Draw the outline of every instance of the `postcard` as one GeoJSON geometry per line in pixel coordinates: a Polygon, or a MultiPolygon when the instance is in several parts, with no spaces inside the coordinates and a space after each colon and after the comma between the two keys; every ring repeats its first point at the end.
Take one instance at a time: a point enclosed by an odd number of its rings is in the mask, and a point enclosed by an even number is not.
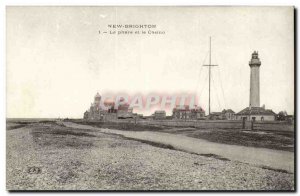
{"type": "Polygon", "coordinates": [[[6,6],[6,143],[6,189],[12,191],[295,191],[295,71],[294,6],[239,7],[235,6],[209,7],[197,6],[6,6]]]}

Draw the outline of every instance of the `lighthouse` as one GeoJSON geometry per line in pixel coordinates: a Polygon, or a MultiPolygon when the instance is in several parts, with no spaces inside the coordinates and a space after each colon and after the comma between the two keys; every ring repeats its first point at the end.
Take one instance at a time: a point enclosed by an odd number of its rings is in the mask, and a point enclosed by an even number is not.
{"type": "Polygon", "coordinates": [[[251,70],[250,75],[250,102],[249,106],[250,108],[255,107],[260,107],[260,85],[259,70],[261,63],[260,59],[258,57],[258,53],[259,52],[255,51],[252,53],[252,57],[249,63],[249,65],[251,70]]]}
{"type": "Polygon", "coordinates": [[[247,107],[241,111],[236,114],[236,120],[243,120],[243,119],[255,121],[274,121],[275,119],[276,114],[270,109],[265,109],[265,106],[260,107],[260,84],[259,71],[261,63],[260,59],[258,57],[258,53],[259,52],[255,51],[252,54],[251,61],[250,59],[249,65],[251,70],[250,73],[250,100],[249,107],[247,107]]]}

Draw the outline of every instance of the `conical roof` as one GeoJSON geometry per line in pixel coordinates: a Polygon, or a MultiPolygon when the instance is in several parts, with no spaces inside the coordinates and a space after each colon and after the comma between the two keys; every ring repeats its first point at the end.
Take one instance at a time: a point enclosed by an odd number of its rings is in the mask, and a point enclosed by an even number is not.
{"type": "Polygon", "coordinates": [[[94,96],[96,97],[101,97],[101,96],[98,91],[96,95],[94,96]]]}

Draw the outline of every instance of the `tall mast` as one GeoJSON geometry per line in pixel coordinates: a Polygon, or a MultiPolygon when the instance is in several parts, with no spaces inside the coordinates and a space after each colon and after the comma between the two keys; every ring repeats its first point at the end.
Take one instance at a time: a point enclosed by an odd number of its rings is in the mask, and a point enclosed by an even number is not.
{"type": "Polygon", "coordinates": [[[209,66],[210,64],[209,69],[209,115],[210,113],[210,94],[211,80],[211,38],[210,36],[210,40],[209,47],[210,45],[209,56],[209,66]]]}
{"type": "Polygon", "coordinates": [[[219,66],[217,65],[212,65],[211,62],[211,36],[209,39],[209,64],[207,65],[202,65],[204,66],[208,66],[209,68],[209,116],[211,112],[210,111],[211,107],[210,106],[210,101],[211,87],[211,67],[214,66],[219,66]]]}

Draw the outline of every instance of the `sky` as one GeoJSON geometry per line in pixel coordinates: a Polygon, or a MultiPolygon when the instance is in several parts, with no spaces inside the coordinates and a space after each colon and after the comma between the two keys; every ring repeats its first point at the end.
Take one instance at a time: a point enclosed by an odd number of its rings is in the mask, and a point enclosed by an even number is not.
{"type": "MultiPolygon", "coordinates": [[[[249,62],[253,51],[258,51],[261,62],[260,73],[260,104],[276,112],[285,110],[290,114],[294,114],[294,7],[54,7],[30,7],[6,7],[6,54],[7,118],[82,118],[84,113],[89,107],[96,93],[103,95],[125,93],[131,96],[138,95],[145,96],[152,93],[163,95],[186,94],[196,95],[198,105],[208,111],[208,68],[201,65],[208,63],[209,37],[212,37],[212,64],[219,65],[212,68],[211,101],[211,112],[229,108],[237,112],[249,106],[250,72],[249,62]],[[156,25],[155,31],[161,31],[165,34],[110,34],[114,29],[108,28],[108,24],[151,24],[156,25]]],[[[159,108],[141,112],[147,116],[159,108]]],[[[116,30],[141,30],[123,28],[116,30]]]]}

